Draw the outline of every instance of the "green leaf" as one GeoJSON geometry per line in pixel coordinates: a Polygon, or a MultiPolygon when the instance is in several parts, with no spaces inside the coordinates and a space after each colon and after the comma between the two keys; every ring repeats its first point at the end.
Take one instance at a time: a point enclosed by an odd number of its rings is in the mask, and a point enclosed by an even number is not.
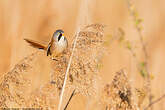
{"type": "Polygon", "coordinates": [[[143,20],[139,18],[140,19],[136,19],[136,25],[140,25],[138,24],[142,23],[143,20]]]}
{"type": "Polygon", "coordinates": [[[131,44],[128,40],[124,43],[126,44],[126,48],[129,50],[133,49],[132,48],[131,44]]]}
{"type": "Polygon", "coordinates": [[[146,64],[145,62],[141,62],[140,65],[142,68],[145,68],[146,64]]]}
{"type": "Polygon", "coordinates": [[[144,79],[147,75],[147,73],[145,69],[141,69],[140,72],[141,75],[144,79]]]}
{"type": "Polygon", "coordinates": [[[146,63],[145,62],[141,62],[140,65],[139,71],[142,77],[145,78],[147,76],[146,63]]]}
{"type": "Polygon", "coordinates": [[[97,69],[101,69],[103,66],[103,64],[98,63],[96,66],[97,69]]]}

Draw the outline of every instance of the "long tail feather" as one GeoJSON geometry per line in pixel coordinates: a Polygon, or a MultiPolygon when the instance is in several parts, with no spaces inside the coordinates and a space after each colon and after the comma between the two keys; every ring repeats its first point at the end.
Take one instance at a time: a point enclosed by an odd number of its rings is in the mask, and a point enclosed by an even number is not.
{"type": "Polygon", "coordinates": [[[46,50],[46,46],[43,45],[38,43],[35,41],[28,39],[25,38],[24,40],[29,43],[32,47],[40,49],[46,50]]]}

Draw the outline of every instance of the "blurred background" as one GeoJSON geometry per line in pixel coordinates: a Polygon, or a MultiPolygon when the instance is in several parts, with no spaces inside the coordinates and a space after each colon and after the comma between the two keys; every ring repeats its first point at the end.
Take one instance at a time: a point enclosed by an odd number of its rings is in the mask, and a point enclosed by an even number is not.
{"type": "MultiPolygon", "coordinates": [[[[108,35],[114,34],[119,27],[124,30],[126,39],[133,43],[135,46],[135,50],[139,61],[143,61],[144,57],[144,54],[141,48],[140,41],[131,16],[128,10],[128,6],[126,0],[89,0],[87,9],[82,15],[79,11],[81,0],[16,0],[0,0],[0,76],[12,69],[13,66],[26,56],[32,53],[36,50],[28,46],[28,44],[22,39],[27,38],[32,39],[40,42],[46,45],[49,41],[53,32],[57,29],[63,29],[65,32],[65,36],[69,39],[69,43],[73,37],[77,27],[77,22],[81,22],[80,19],[87,15],[87,23],[100,23],[106,25],[105,32],[105,36],[110,36],[108,35]]],[[[152,73],[154,77],[151,82],[152,86],[152,92],[154,95],[154,99],[160,97],[165,91],[165,79],[164,81],[165,75],[165,23],[165,0],[135,0],[133,1],[139,15],[143,20],[142,25],[143,27],[142,32],[146,46],[148,54],[148,60],[149,73],[152,73]]],[[[101,71],[100,75],[104,83],[111,82],[115,72],[119,71],[122,67],[125,69],[129,76],[133,86],[138,87],[136,88],[143,86],[143,79],[136,69],[136,64],[134,63],[134,59],[130,53],[130,52],[123,48],[121,46],[117,41],[112,41],[108,47],[109,54],[106,54],[103,60],[103,67],[101,71]]],[[[161,110],[165,109],[165,98],[154,106],[155,109],[161,110]]],[[[73,103],[80,103],[77,108],[82,106],[82,110],[84,106],[85,102],[81,103],[84,99],[78,99],[77,97],[78,101],[73,101],[73,103]]],[[[42,80],[47,80],[44,74],[42,80]]],[[[42,64],[47,61],[37,62],[42,64]]],[[[43,67],[47,70],[46,63],[43,67]]],[[[42,77],[40,76],[33,75],[36,77],[42,77]]],[[[76,110],[76,105],[75,106],[75,110],[76,110]]]]}

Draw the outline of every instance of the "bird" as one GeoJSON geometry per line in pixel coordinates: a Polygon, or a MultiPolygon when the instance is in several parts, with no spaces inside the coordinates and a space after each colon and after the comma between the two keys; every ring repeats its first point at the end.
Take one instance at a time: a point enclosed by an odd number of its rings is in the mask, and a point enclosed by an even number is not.
{"type": "Polygon", "coordinates": [[[32,46],[32,47],[40,49],[45,50],[47,54],[47,56],[51,56],[52,61],[53,60],[57,60],[56,57],[59,56],[67,49],[68,45],[68,41],[64,35],[64,31],[61,29],[56,30],[53,34],[53,35],[51,39],[47,46],[45,46],[42,44],[37,42],[30,39],[24,38],[24,40],[32,46]]]}

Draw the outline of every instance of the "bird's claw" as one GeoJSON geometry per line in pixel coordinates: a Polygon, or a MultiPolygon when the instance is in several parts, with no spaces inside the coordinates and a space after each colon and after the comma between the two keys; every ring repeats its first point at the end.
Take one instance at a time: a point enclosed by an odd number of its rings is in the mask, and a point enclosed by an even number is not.
{"type": "Polygon", "coordinates": [[[57,59],[53,58],[52,59],[52,60],[59,61],[57,59]]]}

